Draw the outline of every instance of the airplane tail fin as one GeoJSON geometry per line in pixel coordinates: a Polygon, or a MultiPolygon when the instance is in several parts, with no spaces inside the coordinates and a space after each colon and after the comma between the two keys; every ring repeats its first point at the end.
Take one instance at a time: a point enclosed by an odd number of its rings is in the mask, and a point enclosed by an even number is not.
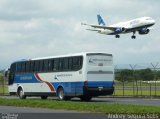
{"type": "Polygon", "coordinates": [[[105,27],[105,23],[100,15],[98,13],[97,17],[99,26],[100,25],[103,24],[105,27]]]}

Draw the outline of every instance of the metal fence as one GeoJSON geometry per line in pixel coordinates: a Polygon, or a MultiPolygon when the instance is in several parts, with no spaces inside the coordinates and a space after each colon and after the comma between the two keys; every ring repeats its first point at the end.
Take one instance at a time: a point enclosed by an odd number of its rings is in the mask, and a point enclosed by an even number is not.
{"type": "MultiPolygon", "coordinates": [[[[160,97],[160,64],[158,61],[157,63],[133,64],[127,64],[115,65],[115,90],[113,96],[123,96],[142,97],[160,97]]],[[[1,74],[0,77],[0,95],[8,95],[8,85],[7,87],[8,82],[6,78],[1,74]]]]}
{"type": "Polygon", "coordinates": [[[147,96],[151,97],[156,96],[156,97],[160,96],[160,63],[158,62],[154,63],[129,64],[116,65],[115,68],[115,89],[114,96],[135,96],[142,97],[147,96]]]}
{"type": "Polygon", "coordinates": [[[0,95],[8,95],[8,80],[2,75],[4,74],[0,74],[0,95]]]}

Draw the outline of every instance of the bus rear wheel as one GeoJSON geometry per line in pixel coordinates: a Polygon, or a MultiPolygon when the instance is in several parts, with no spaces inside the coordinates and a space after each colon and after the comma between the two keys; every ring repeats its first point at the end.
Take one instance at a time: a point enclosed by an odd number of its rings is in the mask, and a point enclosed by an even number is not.
{"type": "Polygon", "coordinates": [[[26,99],[26,95],[24,95],[24,92],[22,88],[19,88],[18,91],[18,95],[20,99],[26,99]]]}

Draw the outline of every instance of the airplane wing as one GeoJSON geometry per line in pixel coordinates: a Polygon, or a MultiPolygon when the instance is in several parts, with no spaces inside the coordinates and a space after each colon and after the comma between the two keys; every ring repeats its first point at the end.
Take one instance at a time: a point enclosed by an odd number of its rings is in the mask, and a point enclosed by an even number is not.
{"type": "Polygon", "coordinates": [[[116,27],[110,27],[98,25],[93,25],[89,24],[81,23],[81,25],[92,26],[90,27],[102,29],[106,29],[114,31],[118,28],[116,27]]]}
{"type": "Polygon", "coordinates": [[[98,32],[102,30],[91,29],[87,29],[85,30],[93,31],[97,31],[98,32]]]}

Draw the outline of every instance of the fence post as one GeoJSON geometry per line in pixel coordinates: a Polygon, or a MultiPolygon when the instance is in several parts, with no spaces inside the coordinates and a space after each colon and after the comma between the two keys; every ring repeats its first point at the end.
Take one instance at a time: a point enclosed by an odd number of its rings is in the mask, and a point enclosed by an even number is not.
{"type": "MultiPolygon", "coordinates": [[[[115,65],[114,70],[114,78],[116,78],[116,73],[118,72],[117,69],[117,65],[115,65]]],[[[113,93],[115,97],[116,84],[115,80],[114,83],[114,92],[113,93]]]]}
{"type": "Polygon", "coordinates": [[[124,95],[124,75],[122,80],[123,82],[123,97],[124,95]]]}
{"type": "MultiPolygon", "coordinates": [[[[132,70],[133,70],[133,74],[132,74],[134,78],[136,81],[136,86],[138,92],[137,84],[137,81],[135,75],[135,69],[137,65],[136,63],[135,65],[129,64],[132,70]]],[[[133,80],[133,94],[135,97],[135,95],[134,82],[133,80]]]]}
{"type": "Polygon", "coordinates": [[[154,74],[155,84],[155,95],[156,97],[157,88],[157,84],[156,86],[157,81],[157,77],[156,74],[157,70],[156,69],[159,64],[158,62],[154,65],[152,62],[151,64],[154,70],[154,74]]]}
{"type": "Polygon", "coordinates": [[[2,83],[3,87],[3,95],[5,95],[5,79],[3,75],[3,85],[2,83]]]}
{"type": "Polygon", "coordinates": [[[151,83],[149,83],[150,85],[150,98],[151,96],[151,83]]]}
{"type": "Polygon", "coordinates": [[[142,97],[142,81],[140,79],[140,85],[141,95],[142,97]]]}

